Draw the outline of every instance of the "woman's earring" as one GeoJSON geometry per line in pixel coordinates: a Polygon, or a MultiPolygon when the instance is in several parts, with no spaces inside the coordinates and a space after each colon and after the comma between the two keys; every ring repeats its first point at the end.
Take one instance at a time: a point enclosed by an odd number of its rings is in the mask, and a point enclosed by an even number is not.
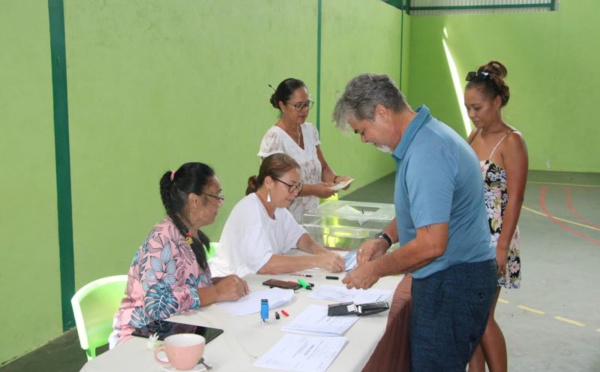
{"type": "Polygon", "coordinates": [[[271,197],[270,190],[268,190],[267,193],[267,197],[266,201],[270,203],[271,201],[271,197]]]}

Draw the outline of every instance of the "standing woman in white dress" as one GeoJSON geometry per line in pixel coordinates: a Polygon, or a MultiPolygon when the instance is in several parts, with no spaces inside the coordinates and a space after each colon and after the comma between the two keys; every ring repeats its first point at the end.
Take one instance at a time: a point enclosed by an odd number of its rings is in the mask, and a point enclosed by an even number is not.
{"type": "Polygon", "coordinates": [[[320,147],[319,134],[314,125],[305,121],[313,104],[306,86],[300,79],[288,78],[280,83],[270,99],[272,106],[280,111],[280,119],[266,133],[262,140],[258,156],[264,158],[275,153],[285,153],[298,162],[301,168],[303,188],[299,195],[290,206],[289,209],[296,221],[301,222],[302,215],[307,211],[317,207],[321,198],[328,198],[337,192],[331,187],[335,184],[350,180],[350,177],[335,174],[334,170],[327,163],[320,147]]]}

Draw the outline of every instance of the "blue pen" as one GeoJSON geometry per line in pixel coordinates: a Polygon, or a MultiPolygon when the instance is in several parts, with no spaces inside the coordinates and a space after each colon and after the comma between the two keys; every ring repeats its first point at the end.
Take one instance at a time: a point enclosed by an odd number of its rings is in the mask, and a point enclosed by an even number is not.
{"type": "Polygon", "coordinates": [[[261,299],[261,318],[263,322],[267,322],[265,321],[269,319],[269,308],[268,299],[261,299]]]}

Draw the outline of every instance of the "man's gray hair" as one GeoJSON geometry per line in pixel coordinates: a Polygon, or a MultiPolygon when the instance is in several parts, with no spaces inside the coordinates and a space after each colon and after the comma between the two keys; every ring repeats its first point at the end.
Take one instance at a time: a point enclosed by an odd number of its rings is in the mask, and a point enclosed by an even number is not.
{"type": "Polygon", "coordinates": [[[336,104],[333,115],[333,119],[336,123],[337,128],[343,130],[348,130],[348,120],[353,118],[359,121],[366,120],[374,120],[375,116],[375,106],[380,104],[397,113],[401,112],[408,107],[404,96],[395,83],[388,75],[381,75],[368,73],[359,75],[352,79],[347,85],[344,92],[336,104]]]}

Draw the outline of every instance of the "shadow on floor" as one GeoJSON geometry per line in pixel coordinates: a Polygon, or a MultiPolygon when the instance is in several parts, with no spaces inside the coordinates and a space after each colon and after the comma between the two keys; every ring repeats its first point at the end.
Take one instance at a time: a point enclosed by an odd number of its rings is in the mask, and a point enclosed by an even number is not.
{"type": "MultiPolygon", "coordinates": [[[[22,357],[0,367],[0,372],[32,372],[36,371],[53,372],[75,372],[80,370],[87,361],[86,353],[80,347],[76,328],[68,331],[58,338],[22,357]]],[[[107,350],[108,346],[97,349],[98,355],[107,350]]]]}

